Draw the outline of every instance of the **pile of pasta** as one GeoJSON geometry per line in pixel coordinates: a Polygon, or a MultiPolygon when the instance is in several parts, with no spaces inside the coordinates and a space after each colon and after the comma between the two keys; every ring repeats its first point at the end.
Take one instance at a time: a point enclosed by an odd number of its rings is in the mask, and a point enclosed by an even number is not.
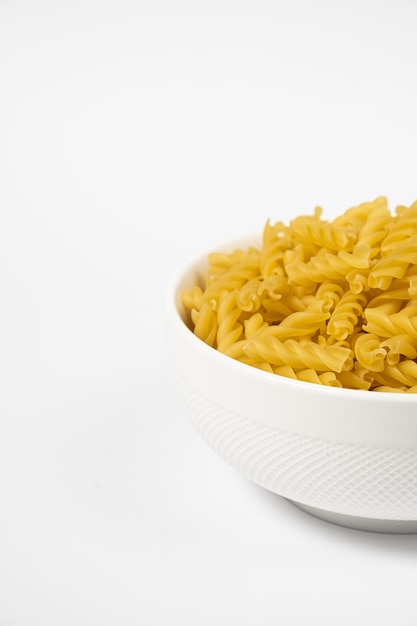
{"type": "Polygon", "coordinates": [[[201,340],[228,356],[251,366],[279,375],[318,384],[372,391],[417,393],[417,202],[410,206],[398,206],[392,215],[385,196],[349,209],[332,221],[323,220],[321,207],[317,207],[311,215],[298,216],[287,224],[266,222],[261,245],[225,252],[214,252],[208,255],[207,268],[203,283],[182,292],[182,300],[189,316],[190,327],[201,340]]]}

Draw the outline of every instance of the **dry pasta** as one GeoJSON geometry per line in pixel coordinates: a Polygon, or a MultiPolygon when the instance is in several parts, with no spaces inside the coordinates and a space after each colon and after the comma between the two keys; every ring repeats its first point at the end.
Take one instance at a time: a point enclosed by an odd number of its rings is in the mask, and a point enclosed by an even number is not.
{"type": "Polygon", "coordinates": [[[213,252],[208,257],[204,281],[181,293],[192,331],[204,342],[230,357],[272,374],[315,384],[381,392],[417,393],[417,202],[408,207],[400,206],[391,214],[385,196],[374,200],[349,209],[332,221],[323,220],[321,207],[317,207],[311,215],[301,215],[286,223],[266,221],[260,246],[226,252],[213,252]]]}

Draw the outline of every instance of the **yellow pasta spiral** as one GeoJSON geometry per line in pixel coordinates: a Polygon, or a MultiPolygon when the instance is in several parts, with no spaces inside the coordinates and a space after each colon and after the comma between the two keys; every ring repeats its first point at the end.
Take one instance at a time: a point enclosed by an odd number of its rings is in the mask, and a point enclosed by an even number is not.
{"type": "Polygon", "coordinates": [[[372,268],[369,274],[368,281],[370,287],[384,290],[390,287],[393,278],[402,278],[405,274],[410,264],[417,265],[417,234],[401,245],[397,247],[389,254],[378,261],[372,268]]]}
{"type": "Polygon", "coordinates": [[[412,337],[417,339],[417,305],[405,307],[398,312],[397,306],[381,305],[377,307],[367,307],[364,313],[367,322],[364,328],[367,332],[376,334],[380,337],[392,337],[404,334],[408,334],[412,337]]]}
{"type": "Polygon", "coordinates": [[[390,222],[390,212],[387,203],[386,198],[379,198],[370,210],[366,221],[359,230],[356,243],[357,246],[368,245],[370,249],[369,257],[373,258],[379,254],[381,241],[385,241],[387,233],[388,226],[390,222]]]}
{"type": "Polygon", "coordinates": [[[269,334],[274,337],[281,339],[285,338],[311,336],[315,334],[329,317],[329,313],[325,309],[322,301],[314,302],[303,311],[293,312],[283,319],[280,325],[269,326],[269,334]]]}
{"type": "Polygon", "coordinates": [[[362,315],[364,307],[367,301],[364,294],[355,294],[349,290],[344,294],[336,305],[331,315],[327,325],[327,333],[331,336],[338,340],[343,340],[350,336],[354,333],[358,321],[362,315]]]}
{"type": "Polygon", "coordinates": [[[316,256],[312,258],[306,263],[295,262],[290,264],[286,267],[288,278],[295,283],[306,286],[315,285],[327,279],[343,279],[353,269],[365,269],[369,267],[369,257],[370,249],[368,245],[364,245],[357,248],[351,253],[344,251],[340,251],[335,255],[327,253],[322,256],[316,256]]]}
{"type": "Polygon", "coordinates": [[[406,334],[398,334],[398,335],[390,337],[381,342],[381,347],[387,350],[386,362],[390,365],[396,365],[403,356],[414,361],[417,357],[417,338],[406,334]]]}
{"type": "Polygon", "coordinates": [[[291,238],[289,234],[289,230],[281,221],[272,226],[268,220],[265,226],[263,236],[263,244],[260,261],[260,271],[263,278],[273,275],[284,275],[283,265],[283,261],[286,250],[291,247],[291,238]]]}
{"type": "Polygon", "coordinates": [[[216,341],[218,327],[216,314],[213,309],[209,304],[203,304],[200,311],[193,309],[191,312],[191,317],[194,324],[194,332],[199,338],[210,346],[214,346],[216,341]]]}
{"type": "Polygon", "coordinates": [[[351,358],[351,351],[347,348],[335,345],[333,346],[323,346],[311,341],[300,342],[293,339],[288,339],[281,341],[275,337],[271,328],[267,328],[260,331],[247,342],[245,349],[246,354],[253,358],[261,358],[275,365],[288,365],[291,367],[304,369],[311,368],[321,371],[331,370],[337,372],[339,372],[345,369],[349,369],[351,358]]]}
{"type": "Polygon", "coordinates": [[[397,207],[397,217],[388,222],[388,231],[381,245],[381,256],[383,257],[389,255],[397,248],[404,243],[405,243],[412,237],[417,234],[417,201],[408,208],[406,207],[397,207]]]}
{"type": "Polygon", "coordinates": [[[242,286],[237,295],[237,305],[242,311],[253,312],[257,311],[261,305],[261,299],[259,294],[261,283],[260,279],[252,279],[242,286]]]}
{"type": "Polygon", "coordinates": [[[368,333],[361,333],[356,336],[354,344],[354,350],[355,356],[360,365],[371,372],[376,372],[384,369],[384,362],[386,355],[386,350],[382,347],[381,347],[379,338],[375,335],[368,333]]]}
{"type": "Polygon", "coordinates": [[[290,222],[290,228],[295,238],[303,244],[308,246],[310,255],[313,251],[317,252],[318,249],[323,248],[336,251],[343,250],[350,251],[353,249],[356,238],[355,232],[351,229],[343,229],[332,223],[320,219],[322,212],[321,207],[316,207],[314,216],[307,218],[304,216],[297,217],[290,222]]]}
{"type": "Polygon", "coordinates": [[[222,352],[226,352],[232,345],[236,343],[242,334],[243,326],[238,322],[240,315],[240,310],[236,307],[237,291],[233,291],[229,292],[223,292],[221,293],[217,310],[217,349],[222,352]]]}

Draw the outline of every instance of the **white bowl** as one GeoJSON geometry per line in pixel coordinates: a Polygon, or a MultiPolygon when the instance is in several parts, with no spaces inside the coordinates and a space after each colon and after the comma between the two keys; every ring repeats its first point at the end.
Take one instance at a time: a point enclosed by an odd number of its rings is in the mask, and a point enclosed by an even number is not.
{"type": "MultiPolygon", "coordinates": [[[[354,528],[384,532],[417,533],[417,395],[402,393],[385,393],[337,388],[294,380],[263,371],[237,361],[206,345],[186,326],[180,292],[195,285],[207,262],[206,254],[180,272],[169,293],[167,313],[168,333],[173,368],[178,389],[183,405],[203,439],[224,459],[250,480],[288,499],[306,511],[326,520],[354,528]]],[[[238,243],[217,249],[232,249],[243,243],[238,243]]]]}

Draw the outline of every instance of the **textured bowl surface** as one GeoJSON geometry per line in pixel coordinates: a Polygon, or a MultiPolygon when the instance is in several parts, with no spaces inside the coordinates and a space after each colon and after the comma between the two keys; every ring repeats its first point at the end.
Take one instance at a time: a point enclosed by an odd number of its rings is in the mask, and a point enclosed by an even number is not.
{"type": "Polygon", "coordinates": [[[417,532],[417,395],[373,392],[328,387],[284,378],[235,361],[203,343],[185,324],[180,294],[183,289],[191,287],[200,276],[206,262],[205,255],[179,274],[169,294],[167,311],[168,331],[172,362],[179,393],[185,409],[203,438],[219,455],[250,480],[296,503],[307,511],[334,522],[368,530],[395,532],[417,532]]]}

